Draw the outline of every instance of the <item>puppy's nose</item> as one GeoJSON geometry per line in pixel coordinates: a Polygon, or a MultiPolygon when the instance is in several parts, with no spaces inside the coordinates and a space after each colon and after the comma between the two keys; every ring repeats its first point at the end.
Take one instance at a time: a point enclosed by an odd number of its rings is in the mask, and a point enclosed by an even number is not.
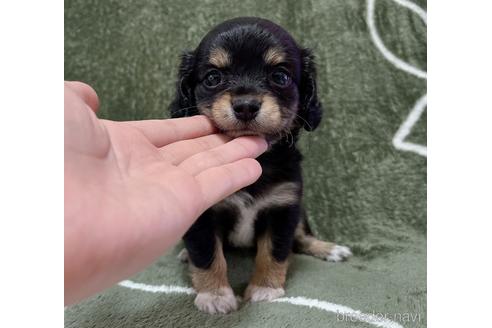
{"type": "Polygon", "coordinates": [[[232,101],[232,107],[236,118],[243,121],[247,121],[251,120],[256,117],[259,111],[261,106],[261,102],[256,99],[257,98],[240,96],[241,97],[235,97],[232,101]]]}

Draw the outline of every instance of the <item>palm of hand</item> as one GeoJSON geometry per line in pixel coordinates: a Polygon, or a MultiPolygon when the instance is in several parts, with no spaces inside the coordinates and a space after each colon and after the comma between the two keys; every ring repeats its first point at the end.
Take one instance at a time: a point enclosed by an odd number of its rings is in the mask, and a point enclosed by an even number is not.
{"type": "Polygon", "coordinates": [[[216,134],[210,121],[201,116],[170,120],[115,122],[98,119],[94,113],[98,106],[98,99],[92,88],[80,83],[65,83],[65,282],[66,300],[68,304],[100,290],[135,273],[151,263],[167,249],[176,243],[204,210],[225,197],[255,181],[261,175],[261,167],[254,159],[266,149],[266,143],[259,138],[243,137],[230,141],[226,137],[216,134]]]}
{"type": "MultiPolygon", "coordinates": [[[[89,105],[75,93],[68,90],[65,97],[65,165],[66,176],[74,173],[84,184],[84,189],[69,194],[90,194],[91,198],[99,199],[97,210],[101,207],[111,208],[106,212],[108,236],[114,227],[113,218],[118,217],[118,233],[131,234],[140,239],[148,239],[149,232],[145,227],[152,226],[163,231],[173,231],[175,238],[167,240],[168,244],[176,242],[203,211],[226,196],[256,180],[261,173],[261,166],[253,159],[266,149],[266,143],[259,138],[245,137],[230,141],[224,136],[215,134],[212,124],[203,116],[171,120],[117,122],[98,119],[89,105]]],[[[66,179],[66,189],[70,190],[73,179],[66,179]]]]}

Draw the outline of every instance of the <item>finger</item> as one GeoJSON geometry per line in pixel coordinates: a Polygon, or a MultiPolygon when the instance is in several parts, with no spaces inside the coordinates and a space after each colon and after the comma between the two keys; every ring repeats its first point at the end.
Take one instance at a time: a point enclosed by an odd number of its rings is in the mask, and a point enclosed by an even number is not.
{"type": "Polygon", "coordinates": [[[226,143],[232,139],[224,135],[220,134],[213,134],[210,135],[193,139],[179,141],[160,148],[160,152],[167,161],[175,165],[181,164],[181,162],[189,157],[201,152],[217,147],[226,143]]]}
{"type": "Polygon", "coordinates": [[[201,114],[197,116],[173,119],[157,120],[147,120],[122,122],[120,123],[130,125],[138,129],[147,137],[149,141],[157,147],[162,147],[166,145],[177,141],[201,137],[216,132],[216,130],[211,121],[201,114]]]}
{"type": "Polygon", "coordinates": [[[247,158],[221,166],[211,168],[202,172],[196,176],[196,180],[200,186],[202,194],[204,198],[205,207],[203,210],[208,208],[237,191],[253,183],[261,176],[262,170],[260,165],[255,159],[247,158]]]}
{"type": "Polygon", "coordinates": [[[223,145],[204,152],[199,153],[188,158],[178,165],[192,175],[196,175],[210,168],[219,166],[237,161],[244,158],[255,158],[265,151],[267,147],[267,143],[264,139],[257,137],[239,137],[223,145]]]}
{"type": "Polygon", "coordinates": [[[94,89],[89,85],[82,82],[76,81],[65,81],[65,85],[77,94],[92,110],[92,111],[97,112],[99,108],[99,99],[94,89]]]}

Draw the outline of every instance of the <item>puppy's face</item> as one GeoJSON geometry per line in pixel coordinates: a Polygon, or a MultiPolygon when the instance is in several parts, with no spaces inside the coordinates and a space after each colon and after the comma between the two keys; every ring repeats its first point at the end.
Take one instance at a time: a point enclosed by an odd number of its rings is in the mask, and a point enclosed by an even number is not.
{"type": "Polygon", "coordinates": [[[233,137],[241,135],[262,135],[272,138],[289,129],[297,114],[299,101],[298,85],[300,76],[299,55],[297,49],[289,49],[288,45],[276,44],[264,35],[253,30],[250,34],[238,36],[237,32],[232,34],[219,34],[212,46],[207,46],[200,57],[197,72],[198,83],[195,88],[196,103],[200,113],[207,116],[225,133],[233,137]]]}
{"type": "Polygon", "coordinates": [[[208,116],[222,132],[233,137],[244,135],[261,135],[272,141],[281,138],[284,133],[296,127],[304,126],[311,131],[319,122],[321,115],[319,103],[315,94],[314,68],[311,62],[306,64],[306,59],[311,60],[310,54],[298,47],[290,35],[278,26],[268,21],[255,18],[244,18],[225,22],[214,29],[204,38],[197,49],[183,58],[179,88],[182,96],[189,100],[173,110],[179,111],[188,107],[196,107],[197,112],[208,116]],[[192,61],[189,68],[183,67],[183,62],[192,61]],[[311,109],[311,117],[307,115],[311,109]]]}

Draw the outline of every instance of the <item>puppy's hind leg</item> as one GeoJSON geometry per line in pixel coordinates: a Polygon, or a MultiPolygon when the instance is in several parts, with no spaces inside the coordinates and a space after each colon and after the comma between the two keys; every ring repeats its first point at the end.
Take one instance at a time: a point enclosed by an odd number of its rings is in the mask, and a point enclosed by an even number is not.
{"type": "Polygon", "coordinates": [[[348,247],[329,242],[324,241],[317,239],[309,233],[304,218],[298,225],[295,232],[294,243],[294,252],[310,255],[331,262],[339,262],[345,260],[353,254],[348,247]]]}

